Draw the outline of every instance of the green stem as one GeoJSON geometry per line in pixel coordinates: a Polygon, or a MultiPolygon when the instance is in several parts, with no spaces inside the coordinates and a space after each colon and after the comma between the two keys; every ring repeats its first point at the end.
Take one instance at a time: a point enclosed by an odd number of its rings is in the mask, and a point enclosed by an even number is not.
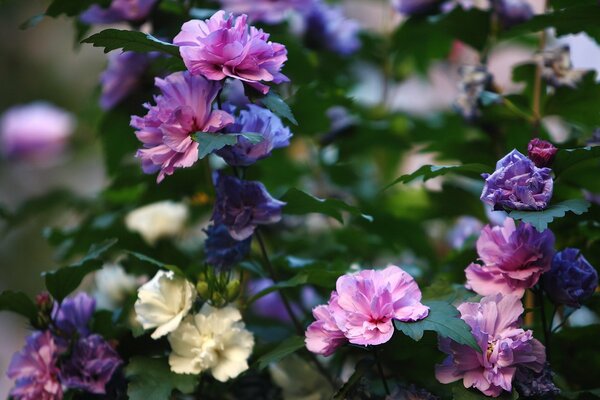
{"type": "Polygon", "coordinates": [[[378,371],[386,393],[388,396],[391,395],[391,392],[384,374],[383,368],[378,354],[378,350],[374,348],[373,347],[372,352],[373,354],[375,359],[378,371]]]}

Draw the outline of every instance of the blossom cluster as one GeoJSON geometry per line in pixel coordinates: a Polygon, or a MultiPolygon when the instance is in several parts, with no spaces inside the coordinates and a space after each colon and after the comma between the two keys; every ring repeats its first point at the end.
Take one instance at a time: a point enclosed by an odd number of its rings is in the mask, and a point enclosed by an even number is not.
{"type": "Polygon", "coordinates": [[[83,292],[59,302],[53,301],[48,294],[39,295],[37,301],[40,314],[44,316],[46,320],[44,329],[33,332],[27,339],[26,346],[18,353],[13,356],[7,372],[8,377],[15,380],[15,386],[11,391],[11,397],[20,400],[32,400],[37,399],[60,400],[66,390],[78,390],[92,394],[106,394],[112,379],[119,367],[123,362],[112,345],[101,336],[91,331],[90,322],[96,308],[94,299],[83,292]]]}

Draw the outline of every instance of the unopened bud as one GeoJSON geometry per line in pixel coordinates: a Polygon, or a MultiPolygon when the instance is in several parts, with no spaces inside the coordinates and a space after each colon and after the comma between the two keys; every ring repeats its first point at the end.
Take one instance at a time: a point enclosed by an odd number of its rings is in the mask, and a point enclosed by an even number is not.
{"type": "Polygon", "coordinates": [[[538,168],[548,167],[551,165],[558,150],[555,146],[549,142],[536,138],[530,141],[528,145],[528,156],[538,168]]]}
{"type": "Polygon", "coordinates": [[[232,302],[239,296],[240,292],[241,285],[239,280],[236,279],[229,282],[226,287],[226,292],[227,300],[228,302],[232,302]]]}
{"type": "Polygon", "coordinates": [[[208,299],[210,295],[210,292],[209,287],[207,282],[203,281],[199,281],[196,285],[196,289],[200,297],[204,299],[208,299]]]}

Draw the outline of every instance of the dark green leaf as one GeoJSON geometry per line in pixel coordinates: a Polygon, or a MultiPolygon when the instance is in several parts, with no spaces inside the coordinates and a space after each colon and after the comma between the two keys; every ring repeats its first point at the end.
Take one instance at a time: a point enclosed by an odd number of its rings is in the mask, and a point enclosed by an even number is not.
{"type": "Polygon", "coordinates": [[[199,150],[198,159],[201,159],[214,152],[221,149],[226,146],[230,146],[235,145],[238,141],[238,137],[242,136],[254,144],[259,143],[264,137],[258,133],[229,133],[225,134],[221,133],[197,132],[192,135],[192,139],[198,143],[199,150]]]}
{"type": "Polygon", "coordinates": [[[579,163],[596,158],[600,163],[600,146],[586,146],[588,147],[569,149],[560,149],[557,154],[552,166],[553,170],[557,176],[565,170],[579,163]]]}
{"type": "Polygon", "coordinates": [[[53,0],[47,9],[45,14],[52,17],[57,17],[63,14],[71,17],[76,16],[80,14],[94,4],[97,4],[102,7],[105,8],[110,4],[110,0],[104,0],[100,1],[96,0],[80,0],[76,1],[72,0],[53,0]]]}
{"type": "Polygon", "coordinates": [[[281,200],[287,203],[284,209],[286,214],[295,215],[303,215],[313,213],[319,213],[327,215],[343,223],[342,211],[346,211],[356,216],[361,217],[372,222],[372,217],[362,213],[355,207],[351,206],[339,199],[320,199],[295,188],[290,188],[283,196],[281,200]]]}
{"type": "Polygon", "coordinates": [[[431,301],[423,303],[430,308],[429,315],[424,319],[414,322],[405,322],[394,320],[395,327],[414,340],[418,341],[423,337],[424,331],[435,331],[439,335],[450,339],[460,344],[466,345],[480,352],[482,352],[471,332],[469,325],[461,319],[459,311],[449,303],[442,301],[431,301]]]}
{"type": "Polygon", "coordinates": [[[23,316],[34,322],[37,317],[37,309],[33,301],[25,294],[21,292],[9,291],[2,291],[0,295],[0,311],[9,311],[23,316]]]}
{"type": "Polygon", "coordinates": [[[96,47],[103,47],[105,53],[118,49],[123,49],[123,51],[148,52],[153,52],[157,51],[177,57],[180,57],[179,52],[179,47],[169,43],[160,40],[149,34],[137,31],[122,30],[110,28],[102,31],[85,39],[80,43],[89,43],[96,47]]]}
{"type": "Polygon", "coordinates": [[[85,276],[90,273],[101,268],[102,264],[100,257],[115,244],[117,243],[117,239],[111,239],[97,245],[92,245],[87,255],[78,262],[74,264],[60,268],[54,271],[44,273],[46,287],[55,299],[61,301],[73,291],[77,288],[85,276]]]}
{"type": "Polygon", "coordinates": [[[304,338],[299,336],[292,336],[282,342],[272,350],[260,357],[257,361],[259,369],[263,369],[271,363],[276,362],[293,353],[304,347],[304,338]]]}
{"type": "Polygon", "coordinates": [[[139,260],[153,265],[161,269],[166,269],[173,272],[177,275],[181,276],[185,276],[185,273],[177,266],[164,263],[146,255],[137,252],[131,251],[127,251],[127,253],[133,256],[139,260]]]}
{"type": "Polygon", "coordinates": [[[346,400],[348,392],[353,388],[367,372],[373,368],[375,361],[373,358],[364,358],[358,362],[353,373],[345,384],[337,391],[333,397],[333,400],[346,400]]]}
{"type": "Polygon", "coordinates": [[[297,126],[298,124],[288,104],[280,97],[271,90],[265,97],[260,100],[264,106],[280,117],[285,118],[297,126]]]}
{"type": "MultiPolygon", "coordinates": [[[[548,98],[543,111],[544,115],[558,115],[574,125],[578,125],[584,129],[591,130],[600,125],[600,110],[595,106],[596,102],[600,97],[600,84],[596,82],[596,71],[590,71],[584,75],[574,88],[566,86],[557,88],[554,94],[548,98]]],[[[600,10],[600,6],[596,7],[600,10]]]]}
{"type": "Polygon", "coordinates": [[[408,183],[418,178],[423,178],[424,181],[451,173],[463,173],[467,172],[471,173],[480,174],[491,169],[490,167],[482,164],[463,164],[465,165],[447,166],[443,166],[425,165],[421,167],[413,173],[401,176],[385,187],[383,191],[399,183],[408,183]]]}
{"type": "Polygon", "coordinates": [[[131,116],[127,113],[112,110],[104,114],[97,129],[97,133],[100,139],[102,146],[104,160],[107,171],[110,176],[114,176],[122,171],[122,163],[124,158],[130,161],[140,144],[135,135],[130,125],[131,116]]]}
{"type": "Polygon", "coordinates": [[[281,289],[286,288],[296,287],[307,283],[307,274],[302,273],[295,276],[288,280],[279,282],[268,287],[255,294],[255,295],[248,299],[247,306],[255,302],[255,301],[268,294],[281,289]]]}
{"type": "Polygon", "coordinates": [[[434,17],[433,20],[437,24],[451,36],[473,47],[478,50],[482,50],[486,46],[488,34],[490,30],[490,22],[491,20],[489,11],[483,11],[476,8],[465,10],[460,7],[457,7],[449,13],[434,17]]]}
{"type": "Polygon", "coordinates": [[[552,205],[546,209],[541,211],[510,211],[510,217],[532,225],[540,232],[543,232],[554,219],[564,217],[567,212],[572,212],[578,215],[580,215],[588,211],[590,204],[588,201],[581,199],[570,199],[557,204],[552,205]]]}
{"type": "Polygon", "coordinates": [[[130,400],[169,400],[174,389],[186,394],[193,392],[198,380],[197,375],[183,374],[177,374],[171,371],[167,360],[162,358],[133,357],[125,369],[125,374],[129,381],[128,389],[127,393],[130,400]]]}

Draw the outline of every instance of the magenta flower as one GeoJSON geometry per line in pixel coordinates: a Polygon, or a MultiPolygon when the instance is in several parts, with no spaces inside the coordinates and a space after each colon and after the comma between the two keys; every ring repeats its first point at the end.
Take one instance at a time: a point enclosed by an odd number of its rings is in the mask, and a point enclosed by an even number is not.
{"type": "Polygon", "coordinates": [[[202,75],[210,80],[221,80],[230,77],[241,80],[264,94],[268,93],[269,87],[262,82],[271,82],[278,83],[290,81],[280,71],[287,58],[287,51],[284,45],[268,41],[269,35],[261,30],[247,24],[247,15],[236,17],[226,15],[224,11],[219,11],[206,21],[196,20],[187,21],[182,27],[182,31],[174,38],[174,44],[180,46],[180,53],[188,70],[194,75],[202,75]]]}
{"type": "Polygon", "coordinates": [[[168,76],[164,79],[156,78],[156,86],[160,89],[162,94],[155,97],[156,106],[145,104],[148,111],[144,117],[133,116],[130,125],[137,129],[136,136],[144,145],[143,149],[138,150],[137,155],[142,161],[142,167],[145,173],[152,173],[159,172],[156,182],[161,182],[166,175],[172,175],[176,168],[183,168],[192,166],[198,158],[198,143],[192,140],[191,135],[196,132],[217,132],[234,121],[232,116],[222,110],[213,110],[212,105],[221,88],[220,83],[209,81],[200,76],[193,76],[188,72],[178,72],[168,76]]]}
{"type": "MultiPolygon", "coordinates": [[[[326,356],[332,355],[337,348],[347,343],[348,340],[335,321],[332,310],[329,304],[327,305],[319,305],[313,309],[313,315],[316,321],[310,324],[306,331],[305,343],[308,350],[314,353],[326,356]]],[[[331,294],[330,303],[338,298],[335,291],[331,294]]]]}
{"type": "Polygon", "coordinates": [[[535,138],[528,143],[528,156],[538,168],[548,167],[551,165],[558,150],[554,145],[547,141],[535,138]]]}
{"type": "Polygon", "coordinates": [[[293,12],[306,13],[311,7],[315,0],[254,0],[250,1],[246,0],[220,0],[222,8],[228,12],[235,14],[246,14],[252,22],[263,22],[269,24],[276,24],[284,21],[289,14],[293,12]]]}
{"type": "Polygon", "coordinates": [[[439,338],[439,349],[449,356],[440,364],[436,366],[436,377],[441,383],[448,384],[462,379],[466,388],[475,388],[488,396],[498,397],[503,391],[511,391],[513,379],[518,368],[527,368],[537,372],[542,372],[546,358],[544,346],[534,338],[531,330],[526,331],[520,328],[520,317],[524,310],[519,298],[513,295],[498,294],[485,297],[478,303],[463,302],[458,308],[462,318],[471,328],[473,334],[481,350],[481,353],[468,346],[456,343],[447,338],[439,338]]]}
{"type": "Polygon", "coordinates": [[[313,312],[316,319],[308,328],[306,334],[307,348],[315,353],[329,355],[342,343],[341,334],[351,343],[361,345],[377,345],[389,341],[394,331],[393,320],[408,321],[415,321],[425,318],[429,312],[429,308],[421,303],[421,291],[413,278],[399,267],[391,265],[383,270],[366,270],[353,274],[344,275],[337,279],[336,288],[326,306],[319,306],[313,312]]]}
{"type": "Polygon", "coordinates": [[[118,22],[127,21],[136,22],[145,19],[152,10],[157,0],[113,0],[108,8],[103,8],[99,5],[95,4],[82,13],[80,17],[81,21],[87,24],[108,24],[118,22]]]}
{"type": "Polygon", "coordinates": [[[483,264],[473,263],[466,267],[467,287],[484,296],[500,293],[505,294],[511,294],[522,297],[526,289],[533,287],[538,281],[542,274],[550,269],[551,264],[554,253],[554,234],[548,229],[541,233],[529,224],[521,223],[517,228],[512,218],[506,218],[503,226],[485,226],[477,242],[477,251],[483,264]]]}
{"type": "Polygon", "coordinates": [[[49,331],[37,331],[28,337],[26,345],[24,349],[14,355],[8,368],[7,374],[9,378],[15,380],[15,387],[11,390],[10,395],[17,400],[58,400],[62,399],[63,395],[62,387],[58,377],[59,371],[57,364],[59,353],[52,335],[49,331]]]}

